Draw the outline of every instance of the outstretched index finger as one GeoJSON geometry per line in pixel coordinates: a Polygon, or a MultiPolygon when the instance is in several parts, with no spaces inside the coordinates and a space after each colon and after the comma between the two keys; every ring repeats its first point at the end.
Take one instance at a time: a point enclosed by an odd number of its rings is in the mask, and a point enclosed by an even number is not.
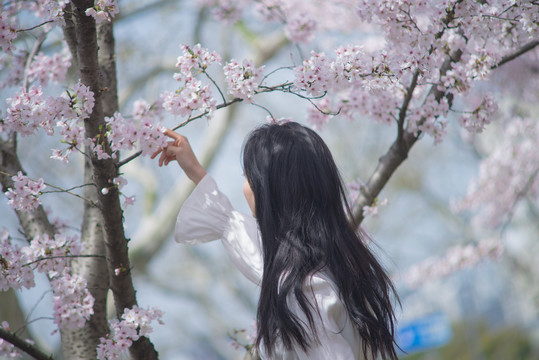
{"type": "Polygon", "coordinates": [[[181,135],[177,133],[172,130],[168,129],[164,129],[166,130],[162,133],[165,135],[177,141],[180,140],[181,140],[181,135]]]}

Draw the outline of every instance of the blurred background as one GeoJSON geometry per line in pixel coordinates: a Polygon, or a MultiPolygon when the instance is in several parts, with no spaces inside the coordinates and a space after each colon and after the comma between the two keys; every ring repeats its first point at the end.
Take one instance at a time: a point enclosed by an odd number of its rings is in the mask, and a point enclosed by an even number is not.
{"type": "MultiPolygon", "coordinates": [[[[430,138],[420,140],[383,190],[380,199],[387,198],[388,204],[380,207],[378,216],[369,216],[362,224],[374,240],[371,246],[388,270],[397,285],[402,303],[398,316],[400,342],[404,350],[403,359],[539,359],[539,264],[539,216],[537,199],[525,199],[516,208],[511,222],[502,229],[486,230],[474,226],[471,214],[452,212],[451,204],[464,196],[481,160],[493,150],[503,136],[503,117],[520,112],[532,113],[537,119],[539,90],[528,84],[537,84],[539,68],[516,63],[509,70],[521,76],[497,75],[486,85],[502,99],[499,116],[478,138],[463,134],[456,121],[449,121],[447,138],[436,146],[430,138]],[[405,279],[414,265],[443,257],[449,248],[467,245],[489,237],[501,239],[505,250],[499,259],[486,259],[443,277],[427,277],[412,286],[405,279]]],[[[190,247],[175,244],[171,232],[177,211],[193,187],[176,163],[160,169],[155,161],[140,157],[122,168],[129,184],[122,190],[127,196],[136,195],[136,203],[125,210],[126,233],[131,239],[130,246],[139,306],[156,306],[164,311],[164,325],[156,326],[151,337],[163,360],[199,359],[242,359],[245,352],[232,346],[231,334],[240,344],[247,344],[255,318],[259,290],[234,268],[219,242],[190,247]]],[[[162,91],[175,89],[174,66],[181,51],[178,44],[200,44],[223,55],[223,60],[250,58],[266,66],[265,74],[283,65],[298,65],[311,49],[324,50],[329,54],[335,45],[348,43],[376,44],[378,34],[366,25],[356,25],[351,32],[341,29],[324,33],[307,45],[293,45],[286,40],[279,26],[271,27],[252,15],[233,25],[217,21],[202,2],[162,0],[120,0],[120,15],[115,20],[118,77],[121,113],[130,114],[135,100],[142,98],[153,103],[162,91]]],[[[249,213],[242,191],[243,179],[240,154],[245,135],[258,125],[266,122],[267,112],[258,106],[239,104],[215,112],[213,120],[199,119],[181,129],[221,188],[238,210],[249,213]]],[[[319,131],[330,147],[346,182],[366,181],[382,155],[394,140],[396,128],[362,118],[350,121],[336,117],[319,131]]],[[[47,182],[68,187],[77,181],[83,161],[74,159],[68,167],[43,162],[34,154],[56,147],[55,138],[40,138],[39,142],[24,137],[20,145],[22,161],[31,173],[45,178],[47,182]]],[[[271,110],[274,117],[286,117],[308,125],[307,114],[310,104],[290,94],[273,93],[256,96],[256,103],[271,110]]],[[[46,279],[42,279],[38,287],[16,293],[22,309],[31,315],[28,320],[50,316],[51,297],[46,279]]],[[[43,197],[54,215],[77,227],[81,221],[82,206],[75,197],[43,197]]],[[[30,330],[34,339],[53,351],[60,345],[51,320],[43,319],[31,323],[30,330]]],[[[1,224],[16,234],[18,222],[6,202],[0,204],[1,224]]],[[[0,312],[12,314],[17,307],[4,300],[0,312]]],[[[164,126],[173,127],[181,123],[182,118],[164,119],[164,126]]],[[[274,79],[290,80],[294,74],[282,70],[274,79]]],[[[209,70],[219,84],[224,84],[217,67],[209,70]]],[[[48,50],[55,51],[61,45],[51,37],[48,50]]]]}

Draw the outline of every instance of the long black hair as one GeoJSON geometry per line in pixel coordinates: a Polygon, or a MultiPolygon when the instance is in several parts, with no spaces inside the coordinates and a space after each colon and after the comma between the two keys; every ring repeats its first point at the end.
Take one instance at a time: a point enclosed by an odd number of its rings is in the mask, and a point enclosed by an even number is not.
{"type": "Polygon", "coordinates": [[[363,341],[363,353],[376,357],[378,353],[384,359],[397,359],[394,336],[395,316],[391,299],[399,301],[394,286],[382,267],[364,243],[366,235],[353,224],[346,193],[336,165],[326,144],[314,131],[294,122],[280,124],[272,123],[257,128],[247,137],[243,152],[243,163],[244,171],[255,197],[255,213],[261,232],[264,268],[257,314],[257,347],[263,346],[270,357],[279,338],[286,349],[291,349],[295,343],[307,351],[312,342],[319,342],[313,319],[317,312],[308,301],[302,290],[308,277],[319,271],[326,272],[334,280],[349,317],[363,341]],[[304,325],[290,310],[286,300],[289,295],[295,296],[309,323],[304,325]]]}

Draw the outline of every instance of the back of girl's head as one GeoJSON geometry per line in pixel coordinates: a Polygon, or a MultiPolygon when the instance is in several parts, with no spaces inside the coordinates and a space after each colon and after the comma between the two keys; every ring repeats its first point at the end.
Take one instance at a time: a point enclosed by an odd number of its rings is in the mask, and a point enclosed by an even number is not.
{"type": "Polygon", "coordinates": [[[319,271],[325,272],[334,280],[351,322],[363,339],[364,353],[379,354],[397,359],[393,343],[393,312],[390,296],[394,291],[391,282],[378,262],[362,242],[363,235],[351,222],[349,207],[346,201],[346,194],[337,168],[329,150],[323,140],[314,131],[294,122],[278,124],[268,124],[256,129],[246,138],[243,154],[244,171],[255,197],[255,211],[261,234],[264,266],[260,297],[257,315],[258,331],[257,346],[263,345],[270,356],[279,339],[288,350],[296,344],[306,350],[318,339],[314,318],[318,313],[302,291],[308,277],[319,271]],[[301,321],[288,307],[290,296],[295,299],[306,316],[308,325],[301,321]]]}
{"type": "Polygon", "coordinates": [[[338,211],[340,216],[344,215],[341,193],[342,187],[338,171],[329,149],[319,135],[312,130],[294,122],[278,124],[274,123],[265,125],[254,130],[248,137],[245,143],[243,157],[244,171],[254,193],[257,217],[260,223],[269,218],[278,224],[292,216],[301,216],[302,213],[338,211]]]}

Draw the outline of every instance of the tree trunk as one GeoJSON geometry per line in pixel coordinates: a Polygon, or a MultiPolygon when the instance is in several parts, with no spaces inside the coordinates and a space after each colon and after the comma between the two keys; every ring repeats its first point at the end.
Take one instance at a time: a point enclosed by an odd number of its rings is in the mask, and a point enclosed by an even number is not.
{"type": "MultiPolygon", "coordinates": [[[[105,246],[109,277],[109,284],[114,296],[116,315],[120,316],[126,308],[131,308],[137,304],[136,297],[131,275],[131,268],[128,256],[128,248],[123,226],[123,212],[120,205],[119,193],[117,189],[111,186],[112,180],[119,175],[115,162],[112,158],[101,160],[93,153],[88,153],[92,166],[92,179],[97,188],[97,196],[105,237],[105,246]],[[99,190],[108,187],[109,193],[104,195],[99,190]],[[115,269],[120,269],[119,275],[115,274],[115,269]]],[[[98,59],[98,42],[96,25],[94,19],[85,14],[85,10],[93,5],[93,0],[72,0],[74,13],[77,48],[77,54],[80,71],[81,81],[94,93],[95,103],[92,113],[85,121],[86,138],[95,138],[99,135],[104,136],[106,125],[104,121],[104,111],[110,112],[115,106],[109,102],[116,90],[104,86],[112,83],[101,71],[98,59]]],[[[137,359],[157,359],[157,353],[149,339],[142,337],[130,347],[131,355],[137,359]]],[[[101,57],[102,61],[111,60],[113,65],[114,57],[113,49],[114,45],[111,28],[102,27],[100,31],[101,45],[109,49],[104,51],[101,57]]],[[[104,149],[110,156],[110,147],[105,140],[104,149]]],[[[111,66],[110,61],[106,66],[111,66]]]]}

